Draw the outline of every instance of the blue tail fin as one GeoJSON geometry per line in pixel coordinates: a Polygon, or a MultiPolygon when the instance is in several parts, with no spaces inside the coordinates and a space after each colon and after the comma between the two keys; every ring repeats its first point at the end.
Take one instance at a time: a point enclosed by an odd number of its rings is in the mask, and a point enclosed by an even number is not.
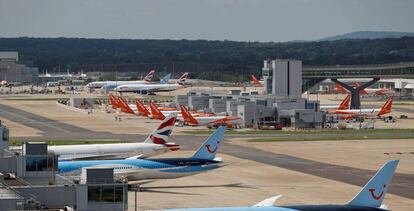
{"type": "Polygon", "coordinates": [[[220,126],[207,140],[203,143],[193,156],[192,158],[205,159],[214,159],[217,153],[219,146],[220,143],[223,139],[224,133],[226,129],[226,126],[220,126]]]}
{"type": "Polygon", "coordinates": [[[386,163],[371,179],[364,187],[348,204],[352,206],[375,207],[380,207],[388,189],[393,176],[399,161],[397,160],[393,160],[386,163]]]}
{"type": "Polygon", "coordinates": [[[160,80],[161,85],[162,84],[164,84],[168,83],[168,82],[171,78],[171,73],[170,73],[166,75],[160,80]]]}

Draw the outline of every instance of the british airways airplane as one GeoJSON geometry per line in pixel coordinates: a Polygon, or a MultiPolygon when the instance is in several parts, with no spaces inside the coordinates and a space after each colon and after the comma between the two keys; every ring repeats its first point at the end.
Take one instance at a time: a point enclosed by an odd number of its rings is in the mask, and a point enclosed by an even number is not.
{"type": "Polygon", "coordinates": [[[120,177],[126,178],[130,181],[146,179],[169,179],[182,177],[196,174],[222,167],[222,158],[215,158],[221,141],[222,141],[226,128],[225,126],[221,126],[202,144],[192,157],[186,158],[174,158],[142,159],[107,160],[75,161],[59,161],[58,166],[58,172],[62,174],[74,174],[72,173],[78,174],[82,168],[89,167],[105,167],[114,168],[114,174],[120,177]]]}
{"type": "Polygon", "coordinates": [[[199,208],[177,209],[171,209],[168,211],[199,211],[203,210],[210,211],[250,211],[383,211],[388,210],[386,206],[382,204],[399,161],[397,160],[393,160],[386,163],[371,179],[351,201],[343,205],[295,205],[277,206],[273,206],[274,202],[282,196],[280,195],[270,198],[250,207],[232,207],[210,208],[199,208]]]}
{"type": "Polygon", "coordinates": [[[48,151],[60,156],[59,160],[101,159],[105,158],[105,159],[118,157],[127,158],[125,157],[136,158],[145,158],[157,155],[171,151],[179,150],[180,146],[174,143],[168,142],[170,136],[177,118],[177,114],[171,114],[160,123],[159,125],[143,142],[127,143],[99,144],[91,144],[69,145],[48,146],[48,151]]]}

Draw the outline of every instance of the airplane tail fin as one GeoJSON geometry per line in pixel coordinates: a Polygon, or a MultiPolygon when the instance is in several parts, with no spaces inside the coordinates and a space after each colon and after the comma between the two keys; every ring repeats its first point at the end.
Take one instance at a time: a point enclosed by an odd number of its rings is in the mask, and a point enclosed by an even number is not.
{"type": "Polygon", "coordinates": [[[251,75],[251,79],[250,83],[254,85],[261,85],[259,80],[253,75],[251,75]]]}
{"type": "Polygon", "coordinates": [[[162,84],[164,84],[168,83],[168,82],[171,78],[171,73],[170,73],[166,75],[160,80],[161,85],[162,84]]]}
{"type": "MultiPolygon", "coordinates": [[[[359,93],[364,94],[368,94],[366,90],[364,89],[363,89],[359,91],[361,92],[359,93]]],[[[359,82],[355,82],[354,84],[356,88],[360,86],[359,82]]]]}
{"type": "Polygon", "coordinates": [[[394,98],[390,97],[381,108],[381,109],[377,115],[379,116],[390,113],[391,112],[393,99],[394,98]]]}
{"type": "Polygon", "coordinates": [[[126,101],[121,97],[118,97],[118,101],[122,112],[131,114],[135,114],[135,113],[130,107],[126,101]]]}
{"type": "Polygon", "coordinates": [[[148,143],[161,144],[166,145],[170,150],[174,151],[179,149],[179,145],[172,143],[168,143],[168,141],[173,129],[177,118],[177,114],[175,113],[171,113],[170,115],[163,120],[160,124],[147,138],[144,142],[144,143],[148,143]]]}
{"type": "Polygon", "coordinates": [[[149,105],[151,110],[152,118],[155,119],[164,120],[165,118],[164,114],[162,114],[162,113],[159,109],[154,103],[150,102],[149,105]]]}
{"type": "Polygon", "coordinates": [[[110,103],[112,108],[115,109],[119,108],[119,103],[117,99],[116,99],[114,95],[110,94],[109,93],[109,97],[110,103]]]}
{"type": "Polygon", "coordinates": [[[380,207],[385,196],[399,161],[397,160],[393,160],[387,162],[371,179],[362,189],[351,201],[346,204],[348,205],[354,206],[371,207],[380,207]]]}
{"type": "Polygon", "coordinates": [[[184,121],[189,123],[198,125],[199,123],[191,114],[185,106],[181,105],[180,107],[182,116],[184,120],[184,121]]]}
{"type": "Polygon", "coordinates": [[[339,84],[336,84],[335,87],[336,91],[342,94],[346,94],[347,92],[347,90],[339,84]]]}
{"type": "Polygon", "coordinates": [[[344,110],[349,109],[350,99],[351,99],[351,95],[347,95],[346,97],[341,103],[338,108],[338,110],[344,110]]]}
{"type": "Polygon", "coordinates": [[[150,71],[143,80],[147,82],[150,82],[152,79],[155,73],[155,70],[154,69],[150,70],[150,71]]]}
{"type": "Polygon", "coordinates": [[[199,148],[192,157],[192,158],[201,159],[210,159],[208,160],[214,159],[217,153],[220,143],[223,139],[225,130],[226,130],[226,126],[220,126],[199,148]]]}
{"type": "Polygon", "coordinates": [[[146,107],[144,105],[139,99],[136,99],[135,102],[137,108],[138,114],[148,117],[150,114],[150,113],[146,107]]]}
{"type": "Polygon", "coordinates": [[[185,86],[185,82],[187,78],[189,73],[187,72],[186,72],[177,80],[177,84],[184,86],[185,86]]]}

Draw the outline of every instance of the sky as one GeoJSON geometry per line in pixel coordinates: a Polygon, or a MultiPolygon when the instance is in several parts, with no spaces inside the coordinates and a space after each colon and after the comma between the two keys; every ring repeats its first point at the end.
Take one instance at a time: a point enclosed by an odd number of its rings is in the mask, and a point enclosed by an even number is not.
{"type": "Polygon", "coordinates": [[[200,39],[213,40],[258,41],[266,42],[271,41],[280,42],[296,40],[314,40],[355,31],[393,31],[414,32],[414,0],[147,0],[143,1],[139,0],[0,0],[0,37],[69,37],[92,38],[125,39],[184,39],[195,40],[200,39]]]}

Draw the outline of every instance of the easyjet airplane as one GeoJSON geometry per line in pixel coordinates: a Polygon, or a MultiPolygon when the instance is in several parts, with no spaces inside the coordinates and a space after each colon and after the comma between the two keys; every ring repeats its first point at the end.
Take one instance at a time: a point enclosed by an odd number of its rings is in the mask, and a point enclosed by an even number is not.
{"type": "Polygon", "coordinates": [[[253,75],[251,75],[251,78],[250,83],[254,85],[261,86],[263,86],[264,82],[265,81],[261,80],[260,81],[253,75]]]}
{"type": "MultiPolygon", "coordinates": [[[[381,89],[370,88],[366,88],[362,90],[361,89],[360,94],[365,95],[371,94],[380,95],[386,95],[392,93],[392,90],[383,88],[381,89]]],[[[345,94],[349,94],[350,92],[340,85],[338,84],[337,83],[335,89],[338,93],[345,94]]],[[[357,82],[355,82],[355,87],[359,87],[361,85],[357,82]]]]}
{"type": "MultiPolygon", "coordinates": [[[[366,88],[362,90],[361,89],[361,94],[371,94],[380,95],[384,95],[392,93],[391,89],[383,88],[366,88]]],[[[359,87],[361,85],[357,82],[355,82],[355,87],[359,87]]]]}
{"type": "MultiPolygon", "coordinates": [[[[113,94],[109,94],[109,99],[112,109],[117,109],[125,113],[136,114],[149,117],[148,116],[152,113],[148,111],[148,106],[146,106],[138,99],[136,99],[134,104],[128,104],[126,100],[121,97],[116,98],[113,94]]],[[[160,110],[167,116],[171,113],[180,113],[180,111],[175,108],[167,107],[159,107],[159,106],[155,104],[159,110],[160,110]]]]}
{"type": "Polygon", "coordinates": [[[347,95],[343,101],[338,105],[328,105],[320,106],[320,109],[323,110],[335,109],[338,110],[344,110],[349,109],[350,99],[351,99],[351,95],[347,95]]]}
{"type": "Polygon", "coordinates": [[[226,124],[229,126],[233,126],[234,123],[237,123],[241,121],[241,118],[237,116],[193,116],[188,110],[185,106],[182,105],[180,106],[182,117],[185,123],[187,123],[191,125],[203,125],[207,126],[212,125],[226,124]]]}
{"type": "Polygon", "coordinates": [[[390,97],[381,108],[377,109],[352,109],[336,110],[332,112],[332,113],[344,115],[351,115],[352,117],[363,116],[379,116],[390,113],[391,112],[393,99],[394,98],[390,97]]]}

